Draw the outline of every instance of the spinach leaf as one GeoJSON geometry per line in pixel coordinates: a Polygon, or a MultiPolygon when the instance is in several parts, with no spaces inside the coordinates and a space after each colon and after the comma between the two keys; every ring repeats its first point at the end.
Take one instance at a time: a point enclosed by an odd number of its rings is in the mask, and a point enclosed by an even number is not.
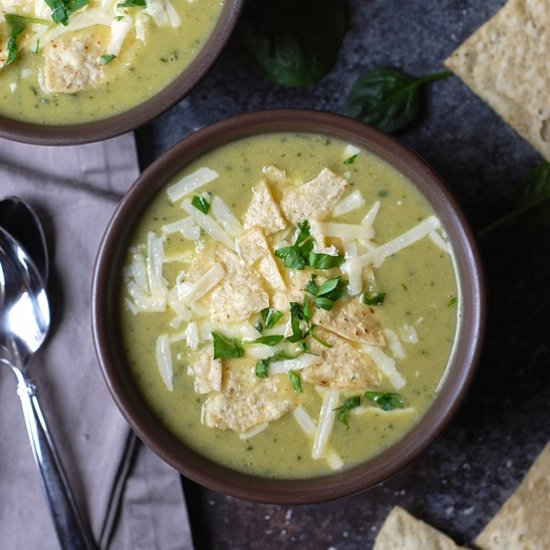
{"type": "Polygon", "coordinates": [[[358,80],[353,87],[346,101],[346,108],[348,115],[387,132],[393,132],[409,124],[417,115],[419,108],[419,90],[422,85],[451,76],[451,71],[445,71],[419,78],[413,77],[389,68],[378,68],[370,71],[358,80]]]}
{"type": "Polygon", "coordinates": [[[218,332],[212,332],[214,351],[214,359],[229,359],[242,357],[244,354],[244,350],[241,346],[238,340],[229,338],[218,332]]]}
{"type": "Polygon", "coordinates": [[[327,73],[334,64],[347,28],[347,19],[341,0],[252,0],[247,3],[240,19],[235,36],[236,46],[247,61],[265,77],[281,85],[289,87],[302,87],[317,81],[327,73]]]}
{"type": "Polygon", "coordinates": [[[550,162],[543,161],[532,169],[527,175],[520,186],[515,196],[516,208],[511,212],[495,221],[478,233],[478,238],[482,238],[496,229],[509,222],[521,217],[525,217],[529,216],[529,220],[535,224],[544,225],[550,224],[550,162]]]}

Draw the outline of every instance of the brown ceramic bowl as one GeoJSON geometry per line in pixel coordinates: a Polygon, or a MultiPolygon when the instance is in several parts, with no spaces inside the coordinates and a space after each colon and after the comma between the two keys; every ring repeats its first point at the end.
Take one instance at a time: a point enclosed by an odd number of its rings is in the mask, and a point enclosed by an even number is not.
{"type": "Polygon", "coordinates": [[[93,122],[70,125],[43,125],[23,122],[0,116],[0,137],[37,145],[73,145],[98,141],[114,137],[133,130],[150,121],[174,105],[189,93],[206,74],[216,60],[226,44],[237,21],[244,0],[226,0],[217,23],[205,44],[193,61],[185,68],[181,74],[163,89],[144,102],[131,109],[111,117],[93,122]]]}
{"type": "Polygon", "coordinates": [[[379,483],[409,464],[439,435],[455,414],[468,388],[481,347],[485,313],[481,266],[472,235],[452,196],[430,167],[394,139],[372,128],[344,117],[321,112],[296,110],[275,110],[243,115],[210,126],[192,135],[174,147],[142,174],[121,202],[108,227],[100,248],[95,267],[92,296],[92,318],[95,346],[104,377],[114,399],[129,423],[143,441],[166,462],[187,477],[214,490],[248,500],[269,503],[308,503],[325,501],[358,493],[379,483]],[[335,137],[361,146],[377,155],[399,170],[420,190],[441,219],[455,252],[458,283],[463,304],[463,314],[459,326],[455,348],[446,377],[434,402],[420,422],[397,443],[370,460],[346,471],[306,480],[276,480],[250,476],[220,466],[194,452],[168,431],[148,407],[137,389],[126,365],[124,355],[119,345],[117,318],[119,281],[122,261],[127,243],[135,224],[151,199],[181,168],[202,154],[234,140],[254,135],[280,131],[309,132],[335,137]]]}

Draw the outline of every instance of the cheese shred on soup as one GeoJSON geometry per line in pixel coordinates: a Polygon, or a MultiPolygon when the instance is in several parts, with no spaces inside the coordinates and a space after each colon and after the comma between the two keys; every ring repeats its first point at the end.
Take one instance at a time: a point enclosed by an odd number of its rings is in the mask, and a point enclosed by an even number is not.
{"type": "Polygon", "coordinates": [[[135,229],[123,272],[121,307],[123,343],[134,376],[148,403],[169,429],[197,452],[228,467],[265,477],[305,478],[355,466],[396,442],[423,416],[436,394],[451,353],[460,311],[452,251],[443,228],[425,200],[401,174],[365,150],[324,136],[283,133],[245,139],[216,149],[190,164],[158,194],[135,229]]]}
{"type": "Polygon", "coordinates": [[[223,6],[223,0],[0,0],[0,115],[33,123],[63,125],[99,120],[127,110],[148,99],[170,83],[196,56],[208,38],[218,19],[223,6]]]}

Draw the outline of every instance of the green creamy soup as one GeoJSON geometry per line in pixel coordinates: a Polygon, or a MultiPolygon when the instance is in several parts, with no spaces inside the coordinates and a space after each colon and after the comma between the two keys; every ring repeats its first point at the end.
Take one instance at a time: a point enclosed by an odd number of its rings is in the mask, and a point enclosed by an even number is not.
{"type": "Polygon", "coordinates": [[[436,395],[452,350],[460,309],[452,252],[444,232],[426,201],[401,174],[373,154],[340,141],[316,135],[282,133],[244,139],[216,149],[190,164],[155,197],[136,227],[128,251],[121,289],[120,323],[127,364],[147,402],[170,431],[197,452],[221,464],[246,473],[273,478],[306,478],[352,467],[397,442],[420,420],[436,395]]]}
{"type": "Polygon", "coordinates": [[[44,0],[21,4],[13,3],[13,10],[4,11],[0,3],[0,115],[32,123],[58,125],[67,125],[100,120],[128,110],[150,98],[174,80],[197,55],[210,35],[221,13],[224,0],[128,0],[89,0],[78,3],[81,7],[74,11],[67,10],[54,14],[44,0]]]}

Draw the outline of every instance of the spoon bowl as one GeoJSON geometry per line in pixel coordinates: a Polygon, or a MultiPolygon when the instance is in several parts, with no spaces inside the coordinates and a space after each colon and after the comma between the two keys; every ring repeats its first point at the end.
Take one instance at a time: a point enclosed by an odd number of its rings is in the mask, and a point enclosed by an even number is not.
{"type": "Polygon", "coordinates": [[[50,311],[44,281],[33,261],[19,243],[6,231],[0,227],[0,346],[7,355],[6,359],[14,366],[21,368],[26,368],[32,357],[45,341],[50,324],[50,311]]]}
{"type": "Polygon", "coordinates": [[[20,398],[26,425],[35,460],[38,466],[61,548],[65,550],[92,550],[94,545],[85,523],[80,515],[60,458],[39,403],[35,385],[28,372],[32,358],[46,340],[50,323],[50,311],[44,280],[35,264],[20,243],[0,226],[0,363],[11,367],[18,381],[17,392],[20,398]]]}
{"type": "Polygon", "coordinates": [[[4,229],[21,244],[35,264],[46,285],[48,278],[49,265],[45,235],[38,217],[34,210],[25,202],[18,197],[12,196],[4,199],[0,200],[0,226],[4,229]]]}

